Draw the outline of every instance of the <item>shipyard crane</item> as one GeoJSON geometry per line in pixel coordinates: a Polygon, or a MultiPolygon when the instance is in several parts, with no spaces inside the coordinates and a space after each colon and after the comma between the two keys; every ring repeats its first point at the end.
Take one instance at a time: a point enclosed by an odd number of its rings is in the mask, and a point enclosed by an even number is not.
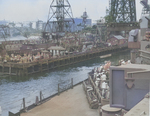
{"type": "MultiPolygon", "coordinates": [[[[0,41],[2,38],[2,41],[7,41],[7,37],[10,36],[10,30],[9,26],[5,25],[0,25],[0,41]]],[[[5,52],[3,51],[5,48],[5,44],[6,43],[0,45],[0,53],[3,54],[5,52]]]]}
{"type": "Polygon", "coordinates": [[[106,34],[106,26],[105,21],[101,16],[101,19],[99,20],[97,20],[97,26],[96,24],[97,33],[99,36],[101,41],[105,41],[106,36],[105,32],[106,34]]]}
{"type": "Polygon", "coordinates": [[[109,4],[110,4],[110,8],[109,9],[110,13],[109,15],[111,16],[112,20],[112,22],[136,22],[136,5],[135,0],[111,0],[109,4]]]}
{"type": "Polygon", "coordinates": [[[43,38],[47,39],[47,40],[51,38],[49,37],[53,35],[55,36],[54,38],[58,37],[63,36],[65,32],[71,32],[72,27],[73,29],[74,22],[71,6],[68,0],[53,0],[50,6],[49,11],[47,23],[46,22],[45,27],[43,33],[43,38]]]}
{"type": "Polygon", "coordinates": [[[6,41],[6,39],[9,35],[10,37],[10,30],[9,26],[5,25],[0,25],[0,38],[1,38],[5,39],[3,40],[6,41]]]}

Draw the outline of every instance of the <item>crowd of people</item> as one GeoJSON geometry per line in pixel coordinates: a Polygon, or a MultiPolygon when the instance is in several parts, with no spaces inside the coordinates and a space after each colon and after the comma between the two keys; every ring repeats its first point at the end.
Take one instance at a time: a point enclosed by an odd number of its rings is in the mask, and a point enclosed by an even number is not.
{"type": "MultiPolygon", "coordinates": [[[[93,79],[93,81],[98,88],[99,88],[102,98],[107,99],[109,99],[110,94],[109,85],[109,69],[111,65],[111,62],[109,61],[105,61],[105,64],[100,66],[101,67],[94,68],[93,71],[94,75],[92,79],[93,79]]],[[[120,60],[119,61],[119,65],[122,65],[131,64],[131,61],[129,60],[125,61],[124,59],[120,60]]]]}
{"type": "Polygon", "coordinates": [[[1,55],[0,57],[0,60],[6,63],[7,62],[23,63],[28,63],[35,62],[41,59],[48,59],[53,56],[51,54],[50,52],[45,53],[41,52],[42,53],[39,52],[35,55],[33,55],[29,53],[30,54],[24,54],[23,56],[19,55],[17,55],[11,54],[10,57],[7,53],[3,59],[1,55]]]}
{"type": "Polygon", "coordinates": [[[109,99],[109,93],[110,95],[109,91],[109,87],[108,82],[109,78],[108,74],[109,76],[109,67],[111,66],[111,62],[109,61],[105,61],[105,64],[100,66],[101,67],[94,68],[94,74],[93,81],[97,87],[101,90],[100,92],[102,97],[105,99],[109,99]]]}

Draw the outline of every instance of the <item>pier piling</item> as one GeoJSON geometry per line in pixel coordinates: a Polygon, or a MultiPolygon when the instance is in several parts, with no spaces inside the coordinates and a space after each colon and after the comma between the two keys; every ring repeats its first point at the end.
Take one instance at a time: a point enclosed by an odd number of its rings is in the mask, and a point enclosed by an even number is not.
{"type": "Polygon", "coordinates": [[[58,83],[58,96],[60,94],[60,90],[59,85],[58,83]]]}
{"type": "Polygon", "coordinates": [[[23,109],[25,110],[26,109],[25,104],[25,98],[23,98],[23,109]]]}
{"type": "Polygon", "coordinates": [[[72,88],[73,90],[73,78],[71,78],[71,82],[72,88]]]}
{"type": "Polygon", "coordinates": [[[40,101],[42,101],[42,91],[40,91],[40,101]]]}

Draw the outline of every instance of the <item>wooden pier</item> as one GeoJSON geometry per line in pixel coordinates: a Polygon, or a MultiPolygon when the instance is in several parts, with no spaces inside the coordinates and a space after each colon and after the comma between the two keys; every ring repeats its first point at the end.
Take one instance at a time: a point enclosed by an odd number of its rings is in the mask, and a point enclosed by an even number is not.
{"type": "Polygon", "coordinates": [[[49,71],[56,68],[61,67],[68,65],[69,65],[80,62],[98,57],[102,55],[104,55],[121,51],[127,49],[128,49],[127,45],[122,45],[124,46],[117,46],[109,47],[98,49],[94,51],[86,52],[75,54],[70,55],[57,58],[49,59],[43,59],[36,62],[26,63],[21,63],[23,64],[9,62],[5,63],[4,62],[0,62],[0,74],[5,75],[10,75],[23,76],[39,72],[45,71],[49,71]]]}

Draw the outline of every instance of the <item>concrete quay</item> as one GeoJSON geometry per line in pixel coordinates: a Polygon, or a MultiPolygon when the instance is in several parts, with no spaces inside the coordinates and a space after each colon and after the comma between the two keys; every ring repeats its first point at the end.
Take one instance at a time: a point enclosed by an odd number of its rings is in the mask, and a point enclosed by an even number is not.
{"type": "Polygon", "coordinates": [[[56,96],[51,99],[45,103],[36,107],[25,113],[22,113],[21,116],[99,116],[98,109],[92,109],[90,108],[86,98],[86,96],[83,89],[82,84],[76,86],[72,89],[70,89],[67,91],[62,93],[58,96],[56,96]]]}

